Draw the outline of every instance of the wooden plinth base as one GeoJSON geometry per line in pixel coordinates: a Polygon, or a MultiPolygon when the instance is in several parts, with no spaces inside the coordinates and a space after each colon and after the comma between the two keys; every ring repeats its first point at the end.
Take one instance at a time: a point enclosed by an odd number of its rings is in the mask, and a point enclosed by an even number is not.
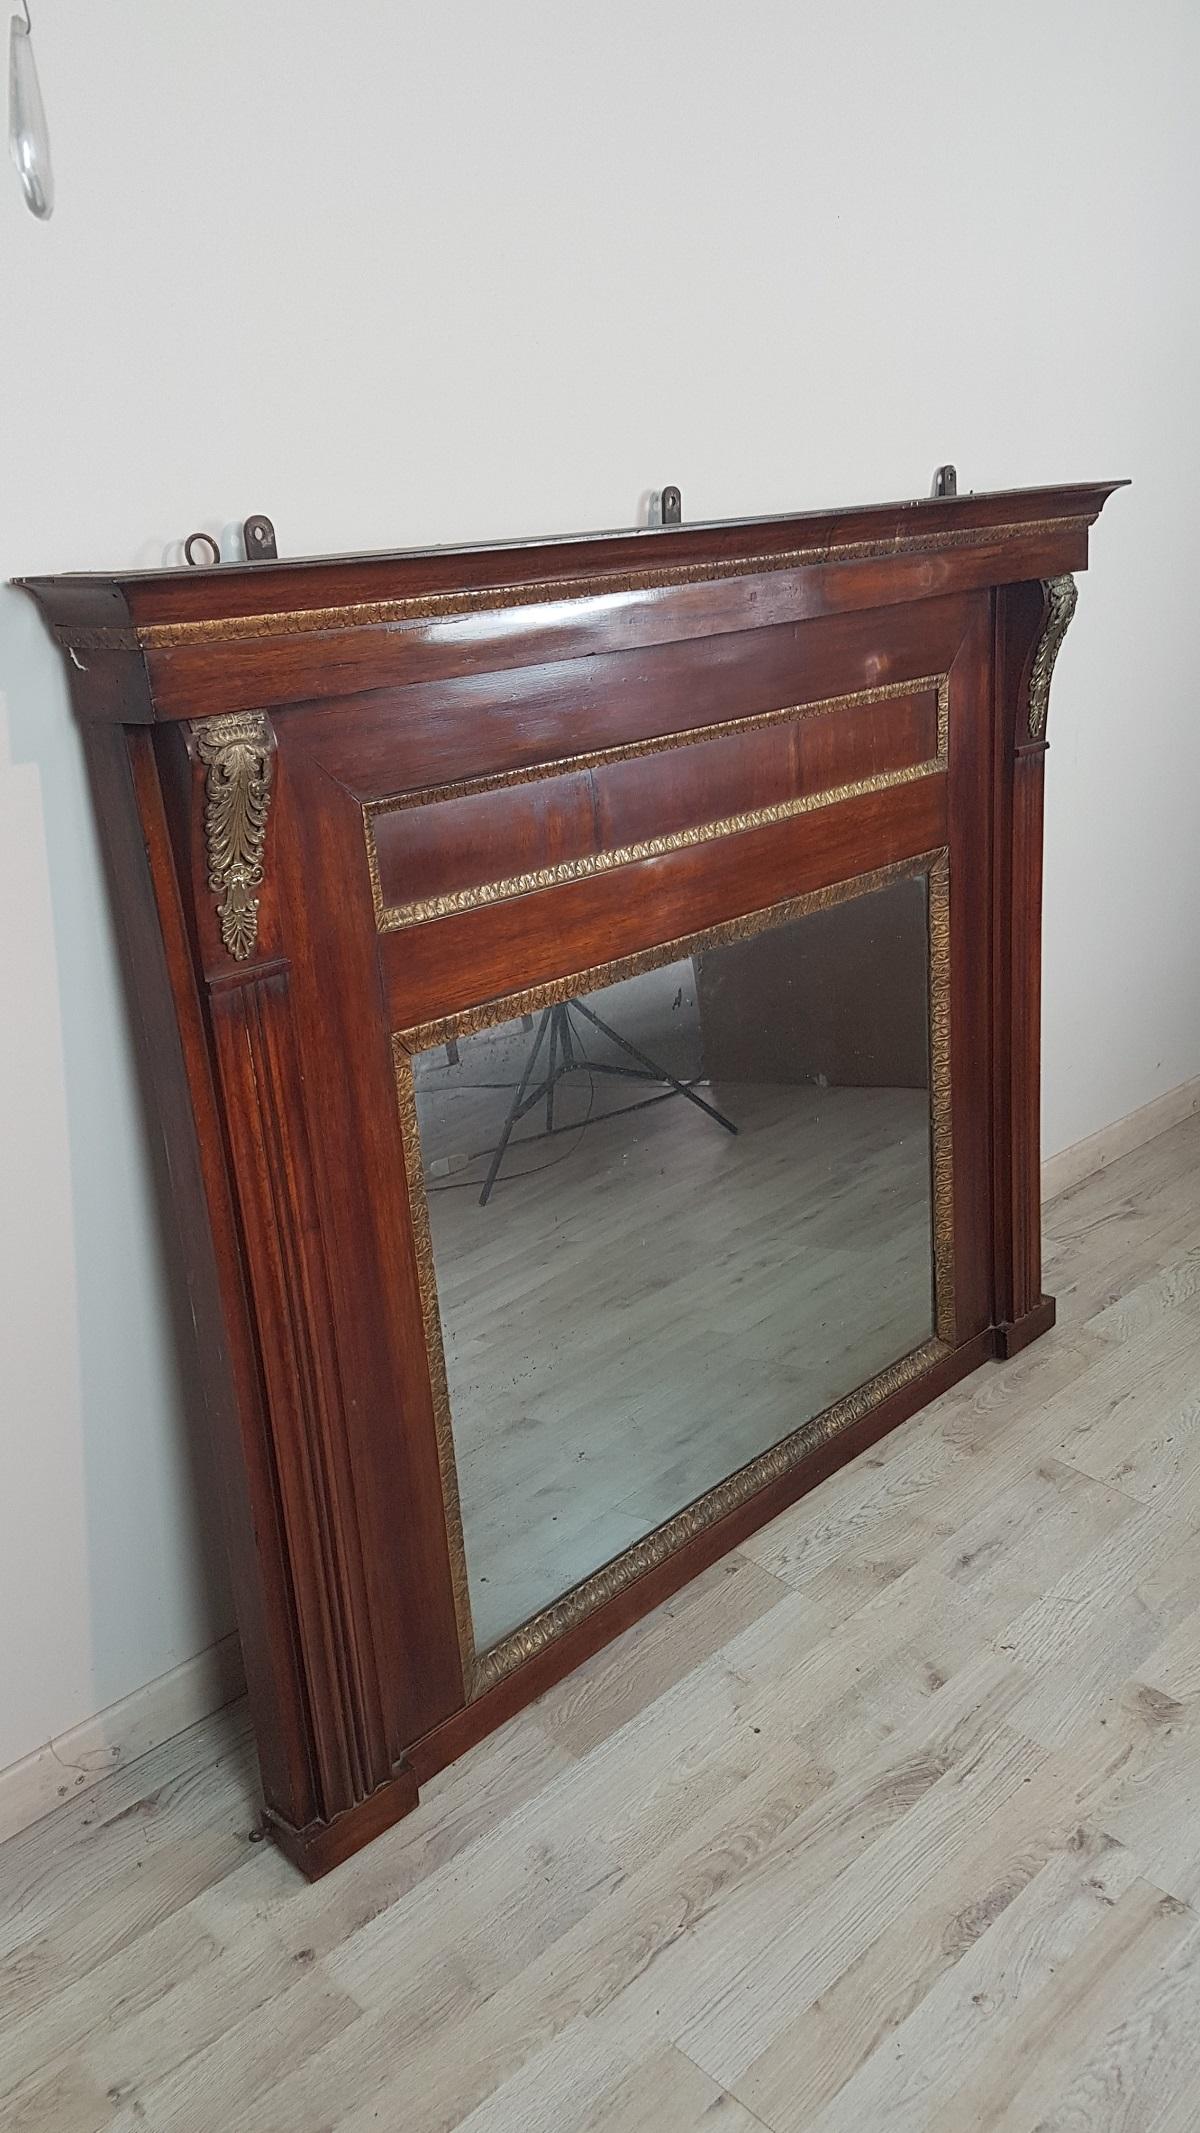
{"type": "Polygon", "coordinates": [[[327,1822],[314,1822],[298,1830],[267,1808],[263,1814],[267,1830],[285,1854],[310,1881],[318,1879],[411,1812],[418,1804],[417,1778],[410,1765],[405,1761],[398,1767],[393,1777],[364,1799],[327,1822]]]}
{"type": "Polygon", "coordinates": [[[1043,1296],[1035,1308],[1018,1320],[997,1326],[995,1338],[997,1358],[1001,1360],[1011,1359],[1050,1329],[1055,1324],[1056,1308],[1054,1297],[1043,1296]]]}

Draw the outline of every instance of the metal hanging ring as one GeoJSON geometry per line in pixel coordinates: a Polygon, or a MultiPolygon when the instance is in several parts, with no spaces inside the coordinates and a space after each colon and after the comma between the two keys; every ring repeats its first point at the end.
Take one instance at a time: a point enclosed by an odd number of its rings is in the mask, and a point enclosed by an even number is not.
{"type": "Polygon", "coordinates": [[[196,532],[188,536],[184,542],[184,554],[187,565],[194,567],[205,567],[221,564],[221,555],[219,545],[211,535],[203,532],[196,532]],[[199,556],[192,551],[199,544],[212,552],[208,557],[199,556]]]}

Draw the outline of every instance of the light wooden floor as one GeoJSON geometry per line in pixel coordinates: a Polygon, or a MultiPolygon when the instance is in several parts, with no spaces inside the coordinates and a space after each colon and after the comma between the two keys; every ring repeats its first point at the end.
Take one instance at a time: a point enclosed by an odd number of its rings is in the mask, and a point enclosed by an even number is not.
{"type": "Polygon", "coordinates": [[[1050,1211],[1049,1283],[1060,1295],[1061,1328],[1008,1367],[988,1367],[834,1479],[431,1786],[411,1819],[312,1890],[267,1846],[247,1843],[255,1799],[242,1717],[209,1722],[0,1849],[0,2125],[46,2133],[420,2133],[463,2126],[475,2133],[708,2133],[833,2133],[1193,2133],[1200,2116],[1200,1119],[1064,1196],[1050,1211]]]}

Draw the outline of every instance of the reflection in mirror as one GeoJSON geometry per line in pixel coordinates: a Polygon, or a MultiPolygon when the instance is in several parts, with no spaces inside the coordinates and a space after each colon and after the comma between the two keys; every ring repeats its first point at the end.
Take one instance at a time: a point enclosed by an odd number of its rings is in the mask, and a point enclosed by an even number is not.
{"type": "Polygon", "coordinates": [[[919,875],[717,944],[418,1054],[413,1061],[422,1174],[428,1205],[476,1647],[482,1651],[724,1479],[933,1335],[927,881],[919,875]]]}

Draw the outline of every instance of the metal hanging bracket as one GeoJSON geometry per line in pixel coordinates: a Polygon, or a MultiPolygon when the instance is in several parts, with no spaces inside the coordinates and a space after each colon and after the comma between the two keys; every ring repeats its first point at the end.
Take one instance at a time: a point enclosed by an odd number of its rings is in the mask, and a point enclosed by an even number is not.
{"type": "MultiPolygon", "coordinates": [[[[252,514],[242,524],[243,557],[249,562],[279,559],[274,523],[264,514],[252,514]]],[[[188,536],[183,545],[186,564],[193,567],[215,567],[222,562],[221,549],[216,539],[207,533],[197,532],[188,536]]]]}
{"type": "Polygon", "coordinates": [[[243,551],[247,561],[278,559],[278,552],[275,529],[269,517],[264,514],[253,514],[243,523],[243,551]]]}
{"type": "Polygon", "coordinates": [[[660,501],[661,523],[663,527],[680,525],[682,521],[682,505],[681,492],[678,486],[670,485],[662,489],[660,501]]]}
{"type": "Polygon", "coordinates": [[[955,465],[947,463],[938,467],[934,472],[931,494],[935,498],[957,496],[957,473],[955,465]]]}

